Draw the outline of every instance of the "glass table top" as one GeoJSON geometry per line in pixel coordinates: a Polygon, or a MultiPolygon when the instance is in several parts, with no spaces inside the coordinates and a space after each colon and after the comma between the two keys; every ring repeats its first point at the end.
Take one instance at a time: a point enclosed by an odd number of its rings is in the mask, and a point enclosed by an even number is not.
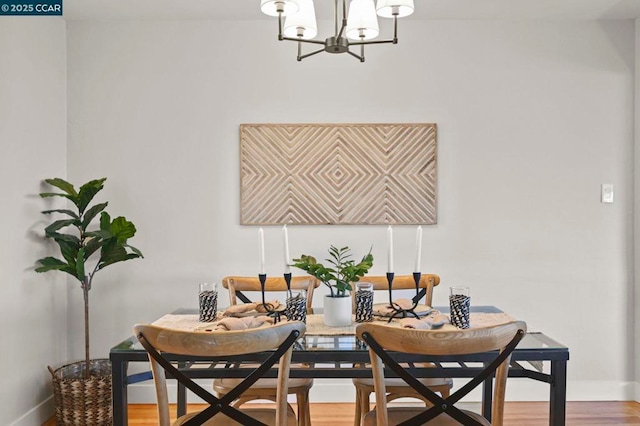
{"type": "MultiPolygon", "coordinates": [[[[340,336],[306,336],[298,340],[294,347],[294,351],[313,352],[319,353],[326,352],[367,352],[367,347],[353,335],[342,335],[340,336]]],[[[568,352],[568,348],[560,343],[540,332],[529,332],[522,340],[516,349],[517,354],[528,351],[541,351],[550,352],[555,351],[564,352],[568,352]]],[[[133,335],[111,348],[111,353],[116,354],[122,352],[138,352],[145,353],[144,349],[133,335]]],[[[485,312],[501,312],[499,309],[491,306],[481,306],[477,307],[472,307],[472,310],[481,310],[485,312]]],[[[196,314],[198,310],[192,309],[178,309],[171,314],[196,314]]],[[[435,307],[442,312],[446,312],[449,310],[445,307],[435,307]]]]}

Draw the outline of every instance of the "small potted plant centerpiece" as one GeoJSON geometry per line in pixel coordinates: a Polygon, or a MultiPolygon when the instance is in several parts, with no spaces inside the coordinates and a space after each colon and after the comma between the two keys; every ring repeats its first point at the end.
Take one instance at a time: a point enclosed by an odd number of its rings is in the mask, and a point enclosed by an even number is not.
{"type": "Polygon", "coordinates": [[[70,209],[43,210],[43,214],[62,214],[66,218],[57,220],[45,227],[45,237],[54,241],[59,247],[61,258],[47,257],[38,260],[37,272],[58,271],[65,272],[77,280],[83,293],[84,309],[85,359],[56,369],[49,368],[52,375],[57,425],[91,426],[112,426],[111,373],[111,365],[108,359],[90,359],[89,332],[89,291],[96,273],[108,266],[119,262],[143,257],[142,253],[126,242],[136,234],[136,227],[123,216],[112,218],[105,210],[107,202],[90,205],[95,195],[103,189],[105,178],[92,180],[84,184],[77,189],[70,183],[60,178],[45,179],[46,183],[63,192],[41,192],[40,197],[64,197],[74,206],[70,209]],[[90,229],[95,218],[99,218],[99,226],[90,229]]]}
{"type": "Polygon", "coordinates": [[[348,246],[339,249],[332,245],[329,250],[330,257],[326,261],[332,266],[325,266],[317,261],[313,256],[303,255],[298,259],[293,259],[293,266],[300,269],[317,278],[330,289],[330,294],[325,296],[324,303],[324,323],[328,326],[349,326],[352,321],[351,283],[356,282],[369,271],[373,264],[373,256],[370,251],[358,264],[352,258],[351,250],[348,246]]]}

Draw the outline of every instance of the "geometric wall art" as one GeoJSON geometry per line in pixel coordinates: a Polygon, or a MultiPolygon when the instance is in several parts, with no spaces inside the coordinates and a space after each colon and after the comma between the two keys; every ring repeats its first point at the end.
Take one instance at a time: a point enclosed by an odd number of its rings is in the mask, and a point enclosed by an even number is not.
{"type": "Polygon", "coordinates": [[[241,225],[320,224],[435,224],[437,219],[437,127],[435,123],[403,124],[241,124],[240,129],[241,187],[241,225]]]}

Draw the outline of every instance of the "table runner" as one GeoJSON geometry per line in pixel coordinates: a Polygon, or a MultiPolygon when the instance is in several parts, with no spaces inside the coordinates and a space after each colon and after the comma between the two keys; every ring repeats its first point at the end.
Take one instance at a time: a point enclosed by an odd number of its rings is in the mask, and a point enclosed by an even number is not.
{"type": "MultiPolygon", "coordinates": [[[[188,331],[205,331],[212,328],[214,323],[200,323],[198,314],[167,314],[151,324],[158,326],[173,329],[188,331]]],[[[307,315],[307,328],[306,335],[324,335],[326,336],[355,335],[355,329],[358,323],[353,322],[350,326],[342,327],[329,327],[325,325],[322,320],[322,315],[307,315]]],[[[515,319],[506,313],[497,313],[471,312],[470,317],[471,328],[482,327],[506,323],[515,319]]],[[[386,323],[387,318],[381,318],[373,321],[375,322],[386,323]]],[[[398,320],[392,320],[391,325],[400,326],[398,320]]],[[[445,327],[453,330],[453,326],[446,325],[445,327]]]]}

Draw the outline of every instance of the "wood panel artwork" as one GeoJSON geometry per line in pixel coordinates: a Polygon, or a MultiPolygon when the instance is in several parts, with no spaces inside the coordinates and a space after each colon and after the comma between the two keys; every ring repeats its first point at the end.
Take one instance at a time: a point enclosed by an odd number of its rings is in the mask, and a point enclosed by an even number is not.
{"type": "Polygon", "coordinates": [[[246,225],[310,224],[436,224],[436,168],[437,128],[435,123],[422,124],[244,124],[240,126],[241,158],[241,224],[246,225]]]}

